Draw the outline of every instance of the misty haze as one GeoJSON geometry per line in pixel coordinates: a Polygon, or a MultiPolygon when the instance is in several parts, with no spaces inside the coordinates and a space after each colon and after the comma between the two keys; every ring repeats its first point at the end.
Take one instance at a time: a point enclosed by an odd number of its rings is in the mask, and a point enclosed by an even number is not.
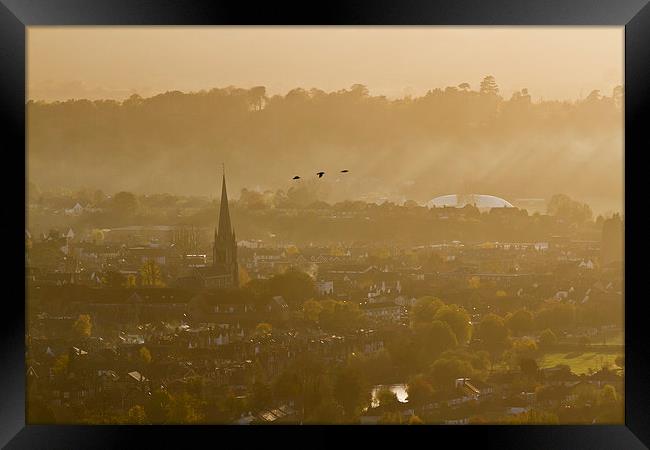
{"type": "Polygon", "coordinates": [[[623,422],[624,391],[623,266],[623,123],[622,30],[611,28],[230,28],[33,28],[28,33],[26,253],[27,309],[27,423],[242,424],[610,424],[623,422]]]}

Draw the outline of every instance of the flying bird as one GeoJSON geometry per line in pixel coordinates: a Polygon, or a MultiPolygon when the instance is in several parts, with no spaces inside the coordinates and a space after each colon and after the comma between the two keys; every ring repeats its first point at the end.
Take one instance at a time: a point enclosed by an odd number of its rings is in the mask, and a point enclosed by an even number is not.
{"type": "Polygon", "coordinates": [[[293,180],[296,180],[301,178],[301,177],[296,175],[296,176],[293,177],[293,180]]]}
{"type": "Polygon", "coordinates": [[[318,177],[321,178],[322,178],[322,176],[326,173],[322,171],[321,172],[317,172],[318,177]]]}
{"type": "Polygon", "coordinates": [[[350,171],[347,169],[343,169],[345,170],[341,170],[341,173],[347,173],[350,171]]]}

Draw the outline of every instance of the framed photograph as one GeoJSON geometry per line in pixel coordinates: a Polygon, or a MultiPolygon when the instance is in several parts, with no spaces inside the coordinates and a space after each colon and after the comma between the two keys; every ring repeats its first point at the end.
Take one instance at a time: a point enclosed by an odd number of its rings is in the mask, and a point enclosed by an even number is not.
{"type": "Polygon", "coordinates": [[[317,433],[323,444],[339,445],[341,429],[401,445],[414,434],[432,443],[440,439],[506,448],[647,448],[650,443],[643,283],[625,269],[645,266],[638,253],[647,248],[634,182],[641,178],[649,95],[650,9],[646,0],[550,2],[383,2],[327,3],[312,11],[281,5],[254,6],[222,2],[31,1],[3,0],[0,6],[1,99],[7,162],[5,193],[23,183],[25,196],[7,195],[6,234],[13,253],[7,259],[0,443],[7,448],[133,448],[141,438],[148,447],[182,445],[200,440],[245,442],[257,438],[287,441],[285,432],[317,433]]]}

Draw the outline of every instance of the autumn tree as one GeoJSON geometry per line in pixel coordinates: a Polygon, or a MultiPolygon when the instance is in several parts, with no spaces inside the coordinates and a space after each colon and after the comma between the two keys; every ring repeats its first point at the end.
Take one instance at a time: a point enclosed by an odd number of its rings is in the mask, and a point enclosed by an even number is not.
{"type": "Polygon", "coordinates": [[[314,324],[318,323],[320,315],[323,309],[323,307],[320,302],[312,299],[308,299],[310,300],[305,301],[303,305],[303,311],[305,319],[314,324]]]}
{"type": "Polygon", "coordinates": [[[80,314],[73,325],[73,329],[74,335],[78,338],[85,338],[90,337],[92,329],[92,325],[90,315],[84,314],[80,314]]]}
{"type": "Polygon", "coordinates": [[[135,405],[130,408],[127,414],[129,424],[136,424],[141,425],[146,423],[146,413],[144,408],[140,405],[135,405]]]}
{"type": "Polygon", "coordinates": [[[55,375],[66,375],[68,368],[70,359],[68,354],[63,354],[55,359],[53,366],[53,371],[55,375]]]}
{"type": "Polygon", "coordinates": [[[138,358],[140,363],[144,365],[147,365],[151,363],[152,359],[152,357],[150,351],[144,346],[139,349],[138,354],[138,358]]]}
{"type": "Polygon", "coordinates": [[[164,285],[160,268],[155,261],[150,259],[146,261],[140,270],[141,280],[143,286],[154,287],[160,287],[164,285]]]}
{"type": "Polygon", "coordinates": [[[255,328],[255,334],[258,335],[262,336],[270,334],[272,330],[272,326],[271,324],[262,322],[263,323],[258,323],[255,328]]]}

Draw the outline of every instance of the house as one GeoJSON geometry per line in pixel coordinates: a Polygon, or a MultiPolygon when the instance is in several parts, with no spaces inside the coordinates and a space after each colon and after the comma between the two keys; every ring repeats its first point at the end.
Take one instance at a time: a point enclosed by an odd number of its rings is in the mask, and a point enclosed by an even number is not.
{"type": "Polygon", "coordinates": [[[558,365],[554,367],[540,369],[540,373],[544,383],[553,386],[560,386],[569,387],[580,381],[580,377],[571,371],[570,367],[565,365],[558,365]]]}
{"type": "Polygon", "coordinates": [[[84,210],[83,206],[82,206],[78,203],[76,203],[72,208],[64,210],[64,214],[68,216],[78,216],[82,214],[83,214],[84,210]]]}
{"type": "Polygon", "coordinates": [[[334,285],[333,281],[330,281],[320,280],[315,282],[315,287],[317,291],[319,296],[325,296],[333,294],[334,290],[334,285]]]}
{"type": "Polygon", "coordinates": [[[298,419],[297,411],[292,407],[288,405],[281,405],[280,407],[268,410],[263,410],[254,415],[255,419],[248,422],[248,424],[252,423],[265,424],[274,423],[272,424],[285,423],[296,423],[298,419]]]}
{"type": "Polygon", "coordinates": [[[357,330],[355,334],[348,337],[348,340],[351,344],[351,350],[355,353],[360,353],[365,355],[369,355],[377,353],[384,349],[384,339],[374,330],[357,330]]]}
{"type": "Polygon", "coordinates": [[[613,370],[606,368],[601,368],[600,370],[594,373],[589,377],[589,381],[597,386],[601,388],[607,384],[612,385],[618,390],[622,389],[623,383],[623,378],[619,375],[613,370]]]}
{"type": "Polygon", "coordinates": [[[360,309],[364,315],[374,321],[391,322],[397,323],[402,319],[403,307],[394,303],[389,301],[383,302],[366,302],[361,305],[360,309]]]}
{"type": "MultiPolygon", "coordinates": [[[[360,417],[360,425],[377,425],[385,413],[391,412],[389,409],[383,406],[369,407],[360,417]]],[[[408,423],[409,420],[415,413],[414,409],[406,404],[400,404],[396,412],[401,416],[401,423],[408,423]]]]}
{"type": "Polygon", "coordinates": [[[492,385],[477,379],[463,378],[458,378],[455,382],[456,388],[460,387],[464,389],[471,395],[476,396],[476,399],[480,401],[484,400],[488,398],[494,394],[494,386],[492,385]]]}
{"type": "Polygon", "coordinates": [[[269,319],[273,319],[283,321],[289,319],[289,307],[287,303],[282,296],[273,296],[266,306],[266,309],[269,314],[269,319]]]}
{"type": "Polygon", "coordinates": [[[396,299],[395,297],[395,303],[398,305],[409,308],[414,306],[417,300],[415,297],[408,297],[403,295],[399,295],[396,299]]]}
{"type": "Polygon", "coordinates": [[[589,270],[593,270],[595,266],[594,263],[590,260],[584,261],[586,260],[582,260],[579,264],[578,266],[579,268],[589,270]]]}
{"type": "Polygon", "coordinates": [[[159,225],[157,226],[128,226],[106,230],[105,237],[105,242],[113,242],[126,243],[138,245],[150,244],[152,242],[156,242],[162,244],[172,243],[174,234],[176,228],[172,226],[159,225]]]}

